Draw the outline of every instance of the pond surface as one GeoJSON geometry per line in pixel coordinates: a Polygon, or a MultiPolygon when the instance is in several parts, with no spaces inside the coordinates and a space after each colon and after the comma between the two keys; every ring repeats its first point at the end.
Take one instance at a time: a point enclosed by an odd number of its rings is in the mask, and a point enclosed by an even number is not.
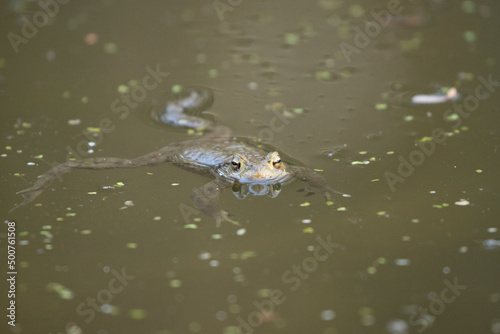
{"type": "Polygon", "coordinates": [[[96,1],[55,3],[48,9],[30,1],[14,1],[2,7],[0,73],[2,190],[1,200],[5,225],[1,233],[2,252],[7,257],[7,221],[16,222],[16,326],[8,326],[9,333],[169,333],[500,333],[499,131],[500,117],[500,48],[498,41],[500,6],[497,1],[356,1],[322,0],[306,2],[274,1],[96,1]],[[183,129],[155,125],[148,117],[148,110],[192,85],[213,89],[215,100],[210,116],[242,138],[255,138],[319,172],[334,189],[350,195],[327,203],[320,194],[305,197],[299,180],[285,186],[277,198],[262,196],[238,200],[229,189],[221,195],[221,204],[240,224],[225,223],[218,229],[213,219],[196,211],[190,199],[191,190],[210,180],[168,164],[152,167],[100,171],[78,170],[57,181],[31,204],[11,213],[6,212],[22,199],[14,193],[28,187],[49,168],[70,158],[103,157],[136,157],[194,135],[183,129]],[[460,99],[437,104],[411,105],[412,96],[442,97],[454,87],[460,99]]]}

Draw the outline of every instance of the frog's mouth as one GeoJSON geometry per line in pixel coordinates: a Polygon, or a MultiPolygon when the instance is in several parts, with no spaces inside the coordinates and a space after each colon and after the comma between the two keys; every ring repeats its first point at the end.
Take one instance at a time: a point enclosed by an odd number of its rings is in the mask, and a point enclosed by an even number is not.
{"type": "Polygon", "coordinates": [[[236,181],[233,185],[232,190],[235,196],[240,199],[245,199],[248,195],[255,196],[262,196],[266,195],[272,198],[277,197],[280,193],[282,189],[282,185],[278,182],[271,184],[242,184],[236,181]]]}

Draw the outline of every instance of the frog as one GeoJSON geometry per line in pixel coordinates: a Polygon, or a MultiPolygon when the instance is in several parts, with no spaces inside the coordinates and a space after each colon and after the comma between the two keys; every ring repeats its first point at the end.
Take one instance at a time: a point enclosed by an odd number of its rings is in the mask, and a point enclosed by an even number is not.
{"type": "Polygon", "coordinates": [[[302,190],[309,194],[322,193],[327,201],[332,201],[333,194],[342,194],[329,186],[325,178],[312,169],[298,164],[284,161],[277,150],[264,150],[261,145],[233,136],[229,128],[218,124],[204,116],[202,111],[208,110],[213,105],[213,92],[206,88],[192,88],[187,94],[174,100],[165,102],[161,108],[151,108],[150,116],[157,123],[186,128],[197,134],[186,140],[172,143],[157,150],[135,158],[94,157],[77,160],[71,159],[52,168],[38,178],[32,187],[17,192],[25,199],[10,210],[17,209],[30,203],[56,180],[65,174],[77,169],[98,170],[120,168],[132,168],[157,165],[168,162],[195,173],[211,177],[211,181],[191,191],[191,198],[194,206],[203,213],[213,218],[219,227],[223,221],[237,223],[227,211],[221,208],[219,198],[222,191],[230,187],[237,198],[242,199],[248,196],[268,196],[275,199],[285,185],[298,178],[306,184],[302,190]]]}

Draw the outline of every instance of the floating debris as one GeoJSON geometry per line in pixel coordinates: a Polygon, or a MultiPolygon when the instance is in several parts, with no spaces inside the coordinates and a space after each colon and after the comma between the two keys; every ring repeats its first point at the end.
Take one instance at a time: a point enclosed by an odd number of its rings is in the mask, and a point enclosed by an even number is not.
{"type": "Polygon", "coordinates": [[[169,282],[169,286],[173,288],[178,288],[182,286],[182,284],[181,280],[175,279],[174,279],[169,282]]]}
{"type": "Polygon", "coordinates": [[[129,311],[129,315],[131,319],[137,320],[144,319],[146,316],[146,311],[145,311],[141,309],[133,309],[129,311]]]}
{"type": "Polygon", "coordinates": [[[314,233],[314,228],[310,227],[305,228],[303,229],[303,233],[307,233],[310,234],[314,233]]]}
{"type": "Polygon", "coordinates": [[[99,38],[99,36],[95,33],[90,33],[85,36],[84,40],[87,45],[92,45],[96,44],[99,38]]]}
{"type": "Polygon", "coordinates": [[[336,316],[336,315],[335,311],[331,310],[323,310],[320,314],[320,318],[325,321],[329,321],[334,319],[336,316]]]}
{"type": "Polygon", "coordinates": [[[108,54],[113,54],[117,52],[118,48],[116,44],[112,43],[105,43],[103,47],[104,52],[108,54]]]}
{"type": "Polygon", "coordinates": [[[487,239],[482,242],[482,248],[488,250],[494,250],[500,248],[500,240],[491,239],[487,239]]]}
{"type": "Polygon", "coordinates": [[[398,266],[406,266],[410,265],[411,262],[410,259],[404,259],[398,258],[400,259],[395,259],[395,264],[398,266]]]}
{"type": "Polygon", "coordinates": [[[57,293],[61,299],[64,299],[69,300],[74,298],[74,293],[70,289],[59,283],[53,282],[47,284],[46,288],[48,291],[57,293]]]}
{"type": "Polygon", "coordinates": [[[434,94],[427,95],[421,94],[423,95],[416,95],[411,98],[411,104],[417,105],[426,104],[436,104],[455,101],[459,99],[460,95],[455,87],[451,87],[446,93],[439,92],[434,94]]]}
{"type": "Polygon", "coordinates": [[[72,126],[76,125],[80,125],[81,123],[81,119],[71,119],[73,120],[68,120],[68,125],[72,125],[72,126]]]}
{"type": "Polygon", "coordinates": [[[463,34],[465,41],[469,43],[473,43],[477,40],[477,36],[475,32],[468,30],[470,31],[465,31],[463,34]]]}
{"type": "Polygon", "coordinates": [[[284,40],[285,44],[290,45],[296,45],[298,44],[300,40],[300,36],[296,34],[292,33],[287,33],[286,35],[285,33],[284,40]]]}
{"type": "Polygon", "coordinates": [[[470,202],[468,200],[464,199],[460,199],[460,200],[455,202],[454,204],[458,206],[465,206],[470,205],[470,202]]]}
{"type": "Polygon", "coordinates": [[[384,103],[379,103],[375,104],[375,109],[378,110],[387,110],[388,108],[388,104],[384,103]]]}

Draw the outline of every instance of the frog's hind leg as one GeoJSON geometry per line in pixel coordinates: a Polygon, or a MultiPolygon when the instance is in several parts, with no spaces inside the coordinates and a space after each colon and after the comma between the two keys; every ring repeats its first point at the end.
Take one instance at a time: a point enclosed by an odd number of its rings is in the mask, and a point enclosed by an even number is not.
{"type": "Polygon", "coordinates": [[[102,158],[91,158],[80,160],[67,161],[54,167],[39,177],[32,187],[23,190],[16,193],[23,196],[25,200],[8,211],[10,212],[31,202],[37,197],[54,181],[63,175],[70,172],[75,169],[91,169],[96,170],[118,168],[132,168],[149,165],[154,165],[170,161],[172,161],[175,147],[168,146],[159,150],[147,154],[134,159],[114,158],[100,157],[102,158]]]}
{"type": "Polygon", "coordinates": [[[216,179],[210,182],[209,182],[204,185],[193,190],[191,196],[194,205],[197,209],[210,216],[216,220],[217,227],[220,227],[222,221],[228,221],[234,224],[238,225],[238,222],[231,219],[227,211],[223,210],[220,206],[219,200],[220,194],[225,188],[229,187],[232,183],[224,180],[216,179]]]}
{"type": "Polygon", "coordinates": [[[209,120],[196,116],[188,115],[187,112],[191,110],[205,110],[209,108],[213,101],[213,94],[208,89],[195,89],[190,92],[190,95],[177,101],[170,101],[165,108],[161,110],[153,110],[152,115],[155,120],[164,123],[179,127],[185,127],[195,129],[204,129],[211,130],[213,123],[209,120]]]}
{"type": "Polygon", "coordinates": [[[330,187],[325,179],[320,175],[313,170],[308,168],[296,166],[290,166],[294,176],[307,184],[303,190],[309,194],[318,193],[316,192],[322,193],[327,201],[331,201],[333,199],[332,196],[334,194],[344,195],[343,193],[335,190],[330,187]]]}

